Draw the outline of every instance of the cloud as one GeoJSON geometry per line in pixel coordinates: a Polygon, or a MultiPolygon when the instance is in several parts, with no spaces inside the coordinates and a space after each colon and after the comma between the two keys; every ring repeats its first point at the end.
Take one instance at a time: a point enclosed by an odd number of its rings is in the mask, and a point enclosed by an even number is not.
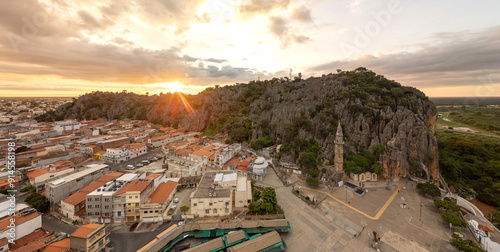
{"type": "MultiPolygon", "coordinates": [[[[480,32],[472,33],[440,33],[434,35],[432,43],[421,45],[419,50],[412,52],[403,52],[384,55],[378,53],[379,57],[364,55],[355,60],[335,61],[309,68],[310,72],[318,73],[331,72],[338,68],[347,70],[362,66],[366,67],[374,71],[388,76],[402,82],[403,85],[413,84],[419,87],[446,87],[468,85],[475,85],[481,83],[480,79],[491,74],[496,75],[500,72],[500,52],[498,48],[500,41],[500,26],[480,32]]],[[[491,84],[500,83],[500,79],[490,80],[491,84]]]]}
{"type": "Polygon", "coordinates": [[[245,14],[253,15],[258,14],[266,14],[271,12],[272,10],[277,9],[283,9],[287,8],[290,2],[290,0],[250,0],[250,2],[246,4],[243,4],[239,6],[240,13],[245,14]]]}
{"type": "Polygon", "coordinates": [[[305,23],[309,23],[312,22],[311,9],[308,7],[304,5],[303,5],[294,9],[291,14],[291,19],[305,23]]]}
{"type": "Polygon", "coordinates": [[[294,30],[289,27],[289,20],[279,16],[275,16],[270,18],[270,22],[268,28],[271,33],[277,37],[282,41],[284,47],[288,46],[290,42],[293,42],[301,44],[308,42],[310,39],[309,37],[298,32],[294,30]]]}

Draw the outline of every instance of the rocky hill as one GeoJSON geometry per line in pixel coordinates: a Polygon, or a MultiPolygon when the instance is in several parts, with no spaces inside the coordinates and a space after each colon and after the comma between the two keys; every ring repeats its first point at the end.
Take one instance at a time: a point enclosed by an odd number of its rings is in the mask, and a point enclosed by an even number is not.
{"type": "MultiPolygon", "coordinates": [[[[439,178],[437,142],[434,130],[437,116],[435,105],[421,92],[415,88],[402,86],[398,83],[387,79],[364,68],[359,68],[353,71],[338,71],[337,73],[303,79],[297,77],[293,80],[286,78],[266,80],[206,89],[197,95],[164,94],[152,96],[140,95],[129,93],[116,93],[96,92],[82,96],[72,102],[61,107],[50,116],[42,119],[68,118],[83,119],[95,119],[99,118],[116,119],[128,118],[137,119],[146,119],[152,122],[185,128],[190,130],[203,131],[208,135],[218,132],[228,135],[228,141],[248,142],[256,149],[274,144],[283,144],[280,157],[289,161],[297,161],[305,168],[315,167],[317,163],[327,164],[333,161],[335,132],[339,121],[343,128],[345,145],[344,152],[347,160],[359,153],[366,153],[381,162],[368,165],[361,162],[356,163],[364,170],[374,171],[373,164],[379,166],[380,170],[374,169],[384,177],[405,177],[410,174],[426,174],[429,179],[434,180],[439,178]]],[[[307,173],[317,176],[316,172],[307,173]]]]}

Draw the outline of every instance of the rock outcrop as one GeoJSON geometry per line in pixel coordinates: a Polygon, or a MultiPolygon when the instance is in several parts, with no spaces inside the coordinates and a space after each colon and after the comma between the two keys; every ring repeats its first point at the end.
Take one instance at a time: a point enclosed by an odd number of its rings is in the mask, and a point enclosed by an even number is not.
{"type": "Polygon", "coordinates": [[[66,118],[93,119],[101,117],[112,119],[128,118],[149,120],[153,122],[176,126],[198,131],[209,129],[227,133],[232,137],[241,136],[240,140],[252,141],[263,135],[267,135],[277,143],[289,142],[296,138],[307,139],[314,138],[321,147],[321,156],[328,160],[333,160],[335,132],[339,121],[343,128],[345,145],[344,154],[348,155],[349,151],[358,152],[363,148],[368,149],[373,155],[375,146],[384,146],[386,151],[378,158],[381,162],[384,178],[406,177],[410,174],[425,174],[430,180],[439,180],[437,141],[434,129],[438,113],[433,103],[420,91],[411,87],[405,87],[363,68],[359,68],[353,71],[344,71],[303,80],[296,78],[292,81],[287,78],[267,80],[207,89],[197,95],[166,94],[158,96],[143,96],[127,93],[103,93],[99,92],[82,96],[71,104],[62,107],[56,112],[66,118]]]}

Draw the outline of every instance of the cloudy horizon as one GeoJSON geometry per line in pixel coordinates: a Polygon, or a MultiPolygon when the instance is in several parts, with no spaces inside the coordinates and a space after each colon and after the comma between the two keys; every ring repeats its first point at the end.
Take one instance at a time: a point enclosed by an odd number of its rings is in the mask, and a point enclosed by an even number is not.
{"type": "Polygon", "coordinates": [[[196,93],[209,86],[245,83],[252,80],[287,76],[302,73],[303,78],[363,67],[407,86],[417,87],[431,97],[500,96],[500,22],[496,17],[500,2],[485,1],[480,4],[464,1],[443,1],[439,2],[402,0],[374,1],[361,0],[347,1],[252,0],[242,1],[219,0],[193,1],[158,0],[91,1],[31,0],[0,0],[2,7],[0,11],[0,96],[76,96],[93,91],[127,91],[152,94],[176,91],[196,93]]]}

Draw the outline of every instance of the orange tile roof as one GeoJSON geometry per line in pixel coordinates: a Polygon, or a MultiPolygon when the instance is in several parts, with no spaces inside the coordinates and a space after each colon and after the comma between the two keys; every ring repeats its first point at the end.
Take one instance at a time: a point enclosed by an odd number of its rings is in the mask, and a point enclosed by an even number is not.
{"type": "Polygon", "coordinates": [[[225,163],[225,166],[237,167],[240,163],[239,157],[233,157],[232,159],[225,163]]]}
{"type": "Polygon", "coordinates": [[[44,174],[49,172],[49,168],[43,168],[41,169],[37,169],[27,174],[28,178],[33,178],[33,179],[44,174]]]}
{"type": "Polygon", "coordinates": [[[157,173],[153,174],[151,174],[144,178],[144,180],[153,180],[161,176],[161,174],[157,173]]]}
{"type": "Polygon", "coordinates": [[[48,245],[40,240],[36,240],[22,247],[15,250],[11,250],[14,252],[29,252],[38,251],[44,248],[44,247],[48,245]]]}
{"type": "MultiPolygon", "coordinates": [[[[15,217],[10,217],[15,219],[15,225],[18,226],[23,223],[39,216],[41,215],[36,211],[34,212],[24,216],[21,216],[22,213],[20,212],[15,215],[15,217]]],[[[1,220],[0,221],[0,230],[4,230],[8,229],[8,225],[10,224],[10,218],[5,218],[1,220]]]]}
{"type": "Polygon", "coordinates": [[[79,227],[71,236],[73,237],[77,237],[86,239],[91,232],[92,232],[101,226],[103,224],[91,223],[90,224],[86,224],[79,227]]]}
{"type": "Polygon", "coordinates": [[[147,146],[141,143],[130,143],[132,144],[128,144],[124,146],[125,148],[130,149],[134,149],[143,148],[147,146]]]}
{"type": "Polygon", "coordinates": [[[113,180],[125,174],[121,172],[112,172],[107,174],[106,174],[98,178],[97,181],[101,181],[108,182],[113,180]]]}
{"type": "Polygon", "coordinates": [[[161,183],[153,193],[151,194],[150,199],[150,203],[163,203],[165,202],[176,187],[177,186],[177,182],[172,181],[168,181],[165,183],[161,183]]]}
{"type": "MultiPolygon", "coordinates": [[[[0,187],[2,187],[10,185],[9,179],[8,177],[6,178],[0,179],[0,187]]],[[[18,183],[18,180],[17,175],[14,179],[14,183],[18,183]]]]}
{"type": "Polygon", "coordinates": [[[68,197],[62,200],[64,202],[74,206],[79,204],[84,201],[85,201],[86,197],[86,195],[90,192],[83,191],[79,191],[68,197]]]}
{"type": "Polygon", "coordinates": [[[66,251],[70,249],[70,238],[65,238],[61,240],[50,244],[43,250],[41,251],[44,252],[62,252],[66,251]]]}
{"type": "Polygon", "coordinates": [[[138,191],[142,192],[151,182],[147,181],[134,180],[129,183],[128,183],[119,190],[115,195],[118,195],[124,193],[128,191],[138,191]]]}
{"type": "Polygon", "coordinates": [[[204,157],[202,156],[210,156],[212,153],[210,151],[202,150],[197,150],[193,152],[192,155],[200,156],[204,157]]]}
{"type": "Polygon", "coordinates": [[[251,157],[249,157],[247,158],[242,161],[241,162],[237,168],[239,170],[247,171],[248,170],[248,166],[250,162],[253,158],[251,157]]]}
{"type": "Polygon", "coordinates": [[[180,155],[187,156],[185,157],[189,156],[190,152],[191,153],[193,152],[187,149],[178,149],[180,150],[176,150],[175,153],[180,155]]]}
{"type": "Polygon", "coordinates": [[[24,246],[33,241],[41,237],[46,235],[46,233],[43,229],[39,229],[35,231],[15,241],[15,243],[10,245],[9,248],[10,250],[14,250],[24,246]]]}
{"type": "Polygon", "coordinates": [[[93,191],[107,183],[107,181],[98,181],[100,180],[92,182],[90,184],[80,189],[79,192],[84,192],[89,193],[93,191]]]}

